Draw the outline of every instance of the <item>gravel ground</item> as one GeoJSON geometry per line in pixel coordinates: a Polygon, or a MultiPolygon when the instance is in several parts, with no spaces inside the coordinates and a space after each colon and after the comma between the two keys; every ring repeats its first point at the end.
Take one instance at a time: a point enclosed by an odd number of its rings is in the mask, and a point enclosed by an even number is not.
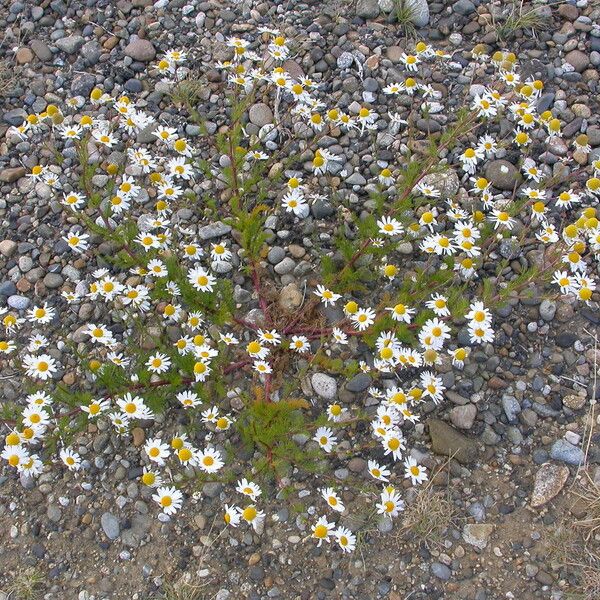
{"type": "MultiPolygon", "coordinates": [[[[76,449],[91,461],[85,479],[56,469],[42,474],[36,484],[3,468],[0,472],[0,588],[8,589],[18,575],[31,568],[43,574],[44,599],[148,599],[187,573],[194,576],[204,597],[221,600],[274,598],[427,599],[567,598],[579,585],[580,570],[552,557],[553,537],[560,523],[582,517],[581,508],[573,507],[570,489],[584,461],[583,436],[594,426],[591,399],[600,396],[593,379],[600,351],[593,345],[600,320],[597,301],[584,308],[568,299],[548,299],[548,290],[538,289],[530,299],[512,301],[495,315],[498,324],[495,342],[476,349],[462,372],[445,368],[446,402],[429,408],[426,420],[414,429],[413,446],[434,477],[435,487],[452,506],[454,517],[438,541],[426,544],[402,528],[401,522],[373,521],[356,553],[346,558],[305,541],[319,495],[309,479],[294,481],[292,499],[278,496],[271,502],[263,531],[223,530],[217,526],[226,497],[221,483],[205,483],[176,520],[158,521],[149,490],[140,484],[139,450],[145,431],[128,451],[114,451],[115,435],[101,428],[77,436],[76,449]]],[[[71,2],[45,0],[39,4],[1,1],[0,24],[4,33],[0,52],[9,68],[0,107],[0,305],[22,310],[84,280],[97,265],[65,253],[61,208],[44,186],[35,186],[24,175],[48,149],[6,142],[6,129],[21,123],[25,114],[70,95],[88,96],[95,85],[110,93],[141,94],[149,105],[160,105],[165,90],[144,78],[147,65],[170,48],[202,48],[197,66],[216,79],[215,62],[224,59],[217,43],[225,36],[243,34],[259,25],[273,25],[311,40],[293,58],[295,68],[314,77],[331,79],[348,104],[367,101],[383,87],[379,68],[393,69],[407,44],[407,28],[393,21],[388,0],[297,2],[218,2],[134,0],[71,2]]],[[[517,53],[522,71],[547,82],[539,105],[556,109],[563,121],[565,140],[587,132],[594,157],[600,156],[599,87],[600,43],[600,7],[587,0],[540,9],[548,27],[535,33],[519,30],[500,41],[497,35],[506,19],[506,6],[468,0],[429,3],[428,14],[420,4],[416,36],[456,55],[480,42],[517,53]]],[[[331,248],[334,209],[325,201],[311,206],[310,228],[321,233],[321,245],[307,245],[311,230],[273,225],[268,262],[283,288],[281,302],[294,302],[320,253],[331,248]]],[[[351,148],[349,141],[341,150],[350,154],[355,173],[345,182],[349,194],[361,188],[367,149],[351,148]]],[[[356,458],[334,471],[346,502],[358,495],[343,481],[365,471],[365,460],[356,458]]],[[[600,439],[597,433],[589,438],[587,473],[600,485],[600,439]]],[[[364,404],[368,385],[359,379],[336,390],[349,403],[364,404]]],[[[21,381],[2,366],[0,393],[4,401],[22,394],[21,381]]],[[[506,251],[515,273],[536,261],[535,250],[513,257],[506,251]]],[[[84,302],[71,320],[98,318],[97,307],[84,302]]],[[[270,120],[258,104],[250,120],[256,131],[270,120]]],[[[236,300],[244,303],[251,284],[242,277],[235,290],[236,300]]],[[[539,160],[553,166],[562,154],[561,142],[539,160]]],[[[218,104],[208,111],[209,127],[221,126],[218,104]]],[[[383,132],[378,133],[382,158],[391,152],[383,132]]],[[[204,231],[207,239],[224,234],[214,224],[204,231]]],[[[75,384],[75,371],[60,374],[67,385],[75,384]]],[[[182,223],[193,224],[192,212],[178,215],[182,223]]],[[[454,72],[457,85],[469,85],[454,72]]]]}

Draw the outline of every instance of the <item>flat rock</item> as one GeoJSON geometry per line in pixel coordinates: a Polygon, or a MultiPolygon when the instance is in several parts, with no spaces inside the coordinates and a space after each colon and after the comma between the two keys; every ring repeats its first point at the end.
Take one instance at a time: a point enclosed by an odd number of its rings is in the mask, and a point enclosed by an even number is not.
{"type": "Polygon", "coordinates": [[[584,396],[573,394],[569,394],[564,397],[562,401],[564,406],[566,406],[572,410],[580,410],[585,405],[586,401],[586,397],[584,396]]]}
{"type": "Polygon", "coordinates": [[[465,542],[477,548],[482,550],[486,548],[494,527],[492,524],[477,523],[475,524],[468,524],[463,527],[462,537],[465,542]]]}
{"type": "Polygon", "coordinates": [[[0,182],[12,183],[25,176],[27,170],[23,167],[14,167],[5,169],[0,172],[0,182]]]}
{"type": "Polygon", "coordinates": [[[531,506],[535,508],[544,505],[557,495],[563,488],[569,476],[569,469],[565,466],[546,463],[540,467],[535,476],[531,502],[531,506]]]}
{"type": "Polygon", "coordinates": [[[582,449],[570,443],[567,440],[561,439],[555,442],[552,446],[550,453],[552,459],[576,466],[578,466],[584,462],[584,454],[582,449]]]}
{"type": "Polygon", "coordinates": [[[436,419],[429,419],[428,422],[429,433],[431,438],[432,448],[435,453],[448,456],[453,457],[461,463],[471,463],[476,461],[478,454],[478,445],[475,440],[467,437],[443,421],[436,419]]]}
{"type": "Polygon", "coordinates": [[[57,40],[55,43],[58,48],[68,54],[73,54],[79,51],[85,42],[84,38],[80,36],[74,35],[76,36],[70,36],[57,40]]]}
{"type": "Polygon", "coordinates": [[[120,532],[120,527],[118,519],[111,513],[106,512],[101,515],[101,525],[103,530],[105,534],[110,540],[114,540],[119,536],[120,532]]]}

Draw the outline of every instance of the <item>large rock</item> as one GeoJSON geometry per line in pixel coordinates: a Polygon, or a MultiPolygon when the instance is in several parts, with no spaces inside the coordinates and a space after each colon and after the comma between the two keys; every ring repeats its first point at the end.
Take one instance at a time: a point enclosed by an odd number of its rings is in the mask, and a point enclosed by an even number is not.
{"type": "Polygon", "coordinates": [[[519,185],[522,178],[517,167],[511,163],[502,159],[492,161],[486,165],[485,172],[485,177],[491,182],[493,186],[500,190],[505,190],[512,191],[515,187],[515,185],[519,185]]]}
{"type": "Polygon", "coordinates": [[[443,421],[436,419],[429,419],[428,422],[429,433],[431,438],[432,448],[435,453],[452,457],[462,463],[472,463],[477,459],[478,453],[478,445],[475,440],[467,437],[443,421]]]}
{"type": "Polygon", "coordinates": [[[569,471],[568,467],[545,462],[536,473],[531,501],[531,506],[535,508],[544,505],[557,495],[563,488],[569,476],[569,471]]]}
{"type": "Polygon", "coordinates": [[[148,40],[140,38],[135,38],[128,44],[124,50],[124,54],[137,61],[144,62],[150,62],[156,57],[156,51],[152,43],[148,40]]]}
{"type": "Polygon", "coordinates": [[[365,19],[371,19],[376,18],[379,14],[380,10],[378,0],[357,0],[356,7],[356,15],[365,19]]]}
{"type": "Polygon", "coordinates": [[[335,399],[337,392],[337,383],[334,378],[324,373],[317,372],[312,375],[311,382],[314,392],[319,396],[327,400],[331,400],[335,399]]]}
{"type": "Polygon", "coordinates": [[[422,178],[421,183],[426,186],[432,187],[440,191],[442,198],[452,198],[458,191],[460,184],[459,178],[456,172],[452,169],[448,169],[438,173],[430,173],[422,178]]]}
{"type": "Polygon", "coordinates": [[[404,5],[411,11],[410,21],[417,27],[425,27],[429,22],[430,15],[427,0],[404,0],[404,5]]]}
{"type": "Polygon", "coordinates": [[[58,48],[68,54],[74,54],[79,51],[85,42],[84,38],[80,36],[74,35],[76,36],[70,36],[59,39],[55,43],[58,48]]]}

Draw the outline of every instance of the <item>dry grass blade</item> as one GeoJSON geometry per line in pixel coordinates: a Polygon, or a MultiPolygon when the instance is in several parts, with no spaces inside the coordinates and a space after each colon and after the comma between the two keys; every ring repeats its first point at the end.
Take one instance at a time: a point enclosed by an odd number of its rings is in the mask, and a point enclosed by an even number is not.
{"type": "Polygon", "coordinates": [[[177,581],[172,583],[165,583],[162,587],[161,595],[156,600],[208,600],[208,596],[203,593],[203,590],[206,586],[208,582],[200,582],[196,579],[192,579],[184,577],[177,581]]]}
{"type": "Polygon", "coordinates": [[[43,585],[45,578],[43,574],[32,568],[16,575],[13,581],[8,587],[6,591],[8,600],[36,600],[41,597],[43,585]]]}
{"type": "Polygon", "coordinates": [[[9,61],[5,59],[0,59],[0,96],[4,96],[13,85],[14,81],[14,77],[13,68],[9,62],[9,61]]]}
{"type": "Polygon", "coordinates": [[[595,546],[597,536],[600,537],[600,486],[592,478],[587,471],[585,472],[584,481],[580,483],[579,488],[572,492],[578,499],[578,503],[585,513],[585,517],[575,522],[575,525],[582,530],[585,541],[595,546]]]}
{"type": "Polygon", "coordinates": [[[581,585],[579,586],[580,596],[581,600],[598,600],[600,597],[600,569],[591,567],[590,567],[583,570],[581,580],[581,585]]]}
{"type": "MultiPolygon", "coordinates": [[[[398,533],[397,539],[404,538],[406,534],[410,534],[413,538],[427,546],[434,546],[442,543],[446,531],[456,520],[456,509],[449,495],[449,487],[442,491],[435,490],[432,483],[435,479],[436,472],[426,485],[417,489],[414,497],[410,505],[410,509],[404,512],[402,526],[398,533]]],[[[437,472],[442,470],[447,463],[444,463],[437,472]]]]}
{"type": "Polygon", "coordinates": [[[536,6],[526,7],[522,1],[518,5],[514,2],[504,22],[497,27],[497,32],[500,39],[507,40],[514,36],[518,30],[529,30],[534,34],[539,31],[543,31],[549,29],[550,25],[550,21],[548,17],[542,13],[542,7],[536,6]]]}

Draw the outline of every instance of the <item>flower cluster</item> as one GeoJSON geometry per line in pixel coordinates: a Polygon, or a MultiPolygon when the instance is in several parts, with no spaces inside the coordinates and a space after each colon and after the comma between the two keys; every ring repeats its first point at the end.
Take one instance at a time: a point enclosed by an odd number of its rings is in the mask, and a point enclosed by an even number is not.
{"type": "MultiPolygon", "coordinates": [[[[424,80],[424,66],[448,62],[451,57],[421,41],[400,59],[407,76],[382,88],[388,104],[330,106],[324,84],[290,73],[283,62],[293,54],[293,43],[275,29],[261,28],[260,39],[230,38],[225,42],[232,59],[218,64],[232,104],[245,111],[258,95],[273,102],[274,122],[250,134],[240,117],[232,117],[223,142],[217,135],[209,152],[178,123],[163,123],[142,103],[95,88],[89,98],[68,98],[62,107],[50,105],[7,133],[9,143],[51,137],[59,152],[79,158],[79,164],[49,163],[35,166],[27,176],[50,189],[65,208],[63,239],[75,259],[94,259],[98,240],[108,240],[115,254],[72,289],[23,313],[0,308],[6,339],[0,340],[0,354],[40,387],[16,407],[1,456],[16,471],[34,477],[46,468],[41,458],[47,440],[58,435],[58,462],[83,478],[89,463],[65,442],[63,422],[106,420],[125,446],[140,423],[150,430],[159,412],[181,409],[193,425],[188,432],[171,422],[145,439],[139,457],[145,468],[141,478],[166,519],[183,509],[185,488],[171,474],[177,468],[191,477],[219,476],[230,460],[225,446],[240,442],[236,436],[250,404],[229,402],[261,386],[263,403],[285,402],[282,379],[298,379],[297,365],[322,365],[357,351],[357,338],[369,347],[347,374],[368,373],[372,380],[367,413],[334,400],[323,408],[299,382],[295,388],[315,400],[310,423],[302,433],[327,457],[341,459],[339,441],[353,438],[352,421],[368,421],[367,435],[352,443],[357,453],[371,448],[365,479],[376,482],[370,494],[378,514],[393,518],[405,510],[401,482],[416,486],[428,480],[427,471],[408,450],[409,436],[422,403],[441,404],[445,390],[438,366],[462,369],[473,346],[495,342],[492,308],[504,294],[517,293],[530,281],[495,278],[491,291],[485,284],[487,264],[499,262],[498,245],[507,241],[520,247],[528,232],[548,253],[536,278],[553,277],[561,292],[590,303],[596,286],[589,267],[600,254],[600,228],[595,207],[600,191],[600,160],[588,165],[590,147],[584,134],[576,138],[571,149],[585,176],[557,184],[546,166],[535,161],[532,150],[561,136],[561,122],[550,110],[538,114],[536,103],[544,83],[520,77],[515,56],[501,51],[490,57],[475,49],[472,60],[489,66],[490,78],[468,102],[470,111],[449,125],[452,135],[440,139],[433,159],[426,157],[419,163],[399,151],[396,164],[377,160],[369,186],[357,191],[382,198],[370,218],[357,225],[360,236],[337,271],[325,273],[307,295],[298,314],[278,315],[263,287],[266,268],[261,237],[267,212],[295,224],[311,217],[311,203],[330,193],[326,181],[348,177],[346,158],[318,143],[328,133],[359,141],[385,127],[400,139],[411,127],[405,99],[425,115],[443,112],[443,92],[424,80]],[[188,222],[178,218],[179,209],[190,206],[206,215],[196,192],[209,181],[211,193],[224,189],[221,227],[207,235],[200,214],[188,222]],[[302,160],[290,155],[285,171],[272,182],[277,191],[261,186],[281,158],[276,140],[290,131],[302,132],[302,160]],[[507,149],[521,157],[514,187],[510,194],[484,167],[506,155],[507,149]],[[78,348],[69,358],[56,324],[64,313],[86,300],[97,309],[63,337],[78,348]],[[261,315],[244,314],[232,299],[233,280],[247,275],[261,315]],[[359,262],[369,256],[372,277],[383,282],[369,295],[352,293],[352,277],[360,279],[359,262]],[[82,380],[64,407],[65,387],[58,383],[69,360],[84,356],[75,367],[82,380]],[[454,171],[463,191],[449,191],[440,174],[438,153],[454,171]],[[301,320],[321,310],[340,315],[326,326],[301,320]],[[494,125],[501,118],[513,123],[513,131],[501,138],[494,125]],[[416,259],[405,269],[400,246],[415,248],[416,259]],[[466,327],[469,343],[459,344],[455,334],[459,327],[466,327]],[[411,160],[419,167],[409,180],[403,177],[411,160]],[[408,373],[407,384],[399,385],[399,373],[408,373]],[[153,141],[137,142],[144,130],[153,141]]],[[[250,504],[225,506],[224,522],[233,528],[244,522],[259,532],[266,513],[256,506],[262,492],[251,469],[235,488],[250,504]]],[[[334,539],[344,553],[356,548],[356,533],[321,516],[311,528],[318,545],[334,539]]],[[[151,73],[174,87],[185,77],[185,64],[192,51],[173,49],[154,64],[151,73]]],[[[328,509],[336,514],[347,512],[341,493],[329,485],[320,491],[328,509]]],[[[273,467],[273,447],[263,442],[268,467],[273,467]]]]}

